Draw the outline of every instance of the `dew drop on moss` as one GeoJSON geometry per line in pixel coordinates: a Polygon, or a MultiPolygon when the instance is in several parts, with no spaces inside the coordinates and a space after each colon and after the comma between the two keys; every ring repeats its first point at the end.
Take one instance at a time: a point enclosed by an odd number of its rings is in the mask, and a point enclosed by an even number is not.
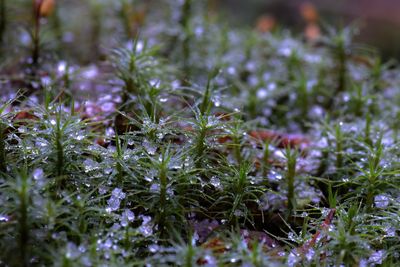
{"type": "Polygon", "coordinates": [[[385,195],[378,195],[374,197],[375,206],[378,208],[385,208],[389,205],[390,201],[389,197],[385,195]]]}

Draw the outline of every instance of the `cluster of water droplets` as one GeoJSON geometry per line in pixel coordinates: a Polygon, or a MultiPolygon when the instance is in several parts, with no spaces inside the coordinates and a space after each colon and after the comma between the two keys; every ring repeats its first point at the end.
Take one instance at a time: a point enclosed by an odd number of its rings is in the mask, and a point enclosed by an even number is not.
{"type": "Polygon", "coordinates": [[[385,194],[379,194],[381,195],[376,195],[374,198],[375,207],[382,209],[387,208],[390,203],[391,200],[389,196],[385,194]]]}
{"type": "Polygon", "coordinates": [[[157,150],[157,145],[152,142],[146,139],[144,139],[144,142],[143,140],[142,145],[149,155],[155,155],[155,154],[157,150]]]}
{"type": "Polygon", "coordinates": [[[116,188],[112,191],[111,196],[107,202],[108,206],[106,207],[106,211],[109,213],[113,211],[115,211],[119,209],[121,202],[125,197],[126,195],[120,188],[116,188]]]}
{"type": "Polygon", "coordinates": [[[129,221],[130,222],[134,221],[135,217],[135,215],[131,210],[127,209],[126,208],[122,214],[121,213],[120,222],[121,226],[125,227],[129,225],[129,221]]]}

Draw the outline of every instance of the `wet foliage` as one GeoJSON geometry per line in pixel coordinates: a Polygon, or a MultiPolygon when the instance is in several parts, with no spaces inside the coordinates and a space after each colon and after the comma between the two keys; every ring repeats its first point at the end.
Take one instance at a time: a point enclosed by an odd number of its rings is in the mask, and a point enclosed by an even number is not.
{"type": "Polygon", "coordinates": [[[397,266],[400,261],[400,167],[399,162],[400,76],[397,64],[381,62],[378,52],[367,46],[354,43],[355,27],[335,28],[326,27],[314,35],[293,34],[289,30],[264,26],[261,30],[229,28],[212,5],[213,1],[84,1],[18,1],[1,3],[0,54],[0,260],[0,265],[9,266],[376,266],[397,266]]]}

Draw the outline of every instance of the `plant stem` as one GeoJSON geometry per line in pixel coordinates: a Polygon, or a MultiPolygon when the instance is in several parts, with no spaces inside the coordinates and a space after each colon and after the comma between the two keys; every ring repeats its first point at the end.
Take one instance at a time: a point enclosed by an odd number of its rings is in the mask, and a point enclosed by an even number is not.
{"type": "Polygon", "coordinates": [[[160,167],[159,173],[160,185],[160,216],[159,223],[160,235],[163,236],[165,232],[165,224],[167,196],[167,187],[168,183],[167,172],[167,163],[165,160],[165,152],[164,150],[162,157],[162,161],[160,167]]]}
{"type": "Polygon", "coordinates": [[[204,94],[202,104],[201,102],[200,110],[201,116],[207,115],[206,114],[207,112],[208,114],[211,107],[211,100],[210,102],[211,94],[211,82],[210,77],[207,82],[207,84],[206,89],[204,94]]]}
{"type": "MultiPolygon", "coordinates": [[[[129,94],[132,94],[136,96],[138,95],[138,90],[134,80],[132,77],[135,72],[136,68],[135,60],[136,60],[134,53],[130,54],[129,63],[129,69],[128,73],[130,74],[128,78],[124,81],[125,83],[125,90],[123,90],[122,103],[126,103],[129,99],[129,94]]],[[[136,46],[137,44],[135,41],[134,51],[136,50],[136,46]]]]}
{"type": "Polygon", "coordinates": [[[340,124],[337,124],[335,129],[336,145],[336,167],[337,169],[341,169],[343,165],[343,154],[342,156],[343,150],[343,136],[340,124]]]}
{"type": "Polygon", "coordinates": [[[124,29],[125,33],[128,38],[130,38],[134,37],[130,20],[130,13],[129,15],[130,6],[127,0],[123,0],[121,4],[121,8],[119,12],[124,29]]]}
{"type": "Polygon", "coordinates": [[[22,261],[22,266],[28,266],[28,246],[29,238],[28,215],[29,192],[28,187],[28,180],[27,173],[25,172],[20,175],[20,184],[18,188],[19,208],[19,219],[18,223],[19,229],[19,244],[20,254],[22,261]]]}
{"type": "Polygon", "coordinates": [[[192,4],[192,0],[185,0],[182,6],[180,24],[182,28],[185,35],[184,38],[182,45],[182,54],[183,64],[184,80],[184,84],[186,84],[188,79],[190,78],[190,46],[191,38],[190,21],[192,14],[191,15],[192,4]]]}
{"type": "Polygon", "coordinates": [[[188,242],[188,246],[186,255],[185,256],[185,267],[191,267],[193,266],[192,262],[195,255],[195,251],[193,247],[192,241],[191,238],[188,242]]]}
{"type": "Polygon", "coordinates": [[[382,140],[382,135],[381,135],[376,144],[371,156],[369,158],[369,169],[367,177],[368,179],[367,192],[366,201],[367,211],[371,211],[373,207],[375,194],[378,180],[381,171],[379,166],[381,159],[383,151],[382,140]]]}
{"type": "Polygon", "coordinates": [[[270,140],[266,139],[266,140],[264,144],[263,158],[262,163],[263,175],[266,176],[269,170],[269,165],[270,151],[269,147],[270,143],[270,140]]]}
{"type": "Polygon", "coordinates": [[[296,173],[297,157],[297,153],[295,150],[291,151],[291,150],[288,146],[286,149],[286,154],[285,154],[287,162],[287,167],[286,180],[288,184],[288,193],[287,195],[288,203],[289,215],[294,210],[296,206],[296,202],[294,190],[294,180],[296,173]]]}
{"type": "MultiPolygon", "coordinates": [[[[58,53],[60,53],[60,55],[65,55],[65,49],[63,49],[63,41],[62,22],[60,18],[60,13],[58,12],[58,8],[57,5],[53,12],[52,19],[52,26],[54,30],[55,35],[55,39],[56,39],[58,43],[57,46],[58,53]]],[[[68,69],[65,70],[68,71],[68,69]]]]}
{"type": "Polygon", "coordinates": [[[6,20],[6,4],[5,0],[0,0],[0,46],[3,44],[7,21],[6,20]]]}
{"type": "Polygon", "coordinates": [[[7,164],[6,157],[5,138],[5,128],[1,122],[0,123],[0,172],[6,172],[7,168],[6,169],[7,164]]]}
{"type": "Polygon", "coordinates": [[[101,32],[101,21],[102,23],[101,16],[101,4],[99,4],[95,3],[93,7],[92,5],[91,12],[91,17],[92,21],[91,28],[91,50],[92,58],[94,59],[98,59],[100,54],[99,49],[100,38],[101,32]]]}
{"type": "Polygon", "coordinates": [[[337,43],[337,64],[338,78],[337,91],[335,92],[342,92],[345,90],[346,82],[347,63],[347,59],[344,36],[343,35],[343,31],[338,38],[337,43]]]}
{"type": "Polygon", "coordinates": [[[364,137],[365,141],[368,145],[372,145],[372,141],[370,137],[370,135],[371,129],[370,131],[371,125],[371,116],[369,112],[367,112],[366,117],[365,129],[364,133],[364,137]]]}
{"type": "Polygon", "coordinates": [[[62,142],[63,137],[61,125],[61,120],[60,116],[62,116],[60,114],[57,118],[56,123],[56,133],[55,142],[57,158],[56,163],[56,172],[57,176],[61,176],[63,174],[64,164],[64,148],[62,142]]]}
{"type": "Polygon", "coordinates": [[[380,83],[382,75],[382,61],[380,57],[377,57],[375,60],[374,65],[372,71],[373,91],[374,90],[377,92],[380,88],[380,83]]]}
{"type": "Polygon", "coordinates": [[[247,174],[247,170],[246,165],[240,163],[238,172],[234,178],[235,180],[235,184],[233,189],[235,194],[233,203],[231,211],[229,217],[229,221],[230,223],[234,222],[232,221],[235,217],[235,212],[238,208],[241,203],[242,203],[243,195],[247,185],[247,181],[248,179],[247,174]]]}
{"type": "Polygon", "coordinates": [[[34,0],[34,31],[32,36],[33,40],[32,60],[32,64],[33,66],[37,66],[39,61],[40,53],[40,14],[41,2],[40,4],[36,4],[34,0]]]}
{"type": "Polygon", "coordinates": [[[328,145],[327,147],[323,147],[321,148],[322,152],[320,160],[320,163],[317,171],[316,176],[320,176],[326,171],[329,157],[329,149],[327,148],[331,147],[331,143],[328,138],[328,135],[326,130],[323,130],[321,134],[321,136],[322,138],[327,140],[328,145]]]}
{"type": "Polygon", "coordinates": [[[238,135],[234,135],[233,137],[234,153],[237,163],[240,165],[242,161],[241,148],[241,139],[238,135]]]}
{"type": "Polygon", "coordinates": [[[120,162],[123,158],[122,156],[123,156],[120,140],[119,136],[116,132],[115,142],[116,140],[116,149],[115,156],[117,173],[116,177],[117,179],[117,183],[121,185],[122,187],[123,175],[123,168],[120,162]]]}
{"type": "Polygon", "coordinates": [[[196,168],[201,168],[201,159],[203,156],[205,148],[205,141],[207,130],[206,126],[202,127],[201,127],[199,134],[197,138],[196,149],[195,147],[196,155],[196,168]]]}
{"type": "MultiPolygon", "coordinates": [[[[304,74],[302,74],[299,83],[299,91],[298,89],[299,94],[298,99],[299,97],[299,106],[301,107],[302,121],[306,119],[308,114],[309,108],[309,104],[307,88],[307,80],[304,74]]],[[[304,123],[302,125],[304,129],[305,128],[304,123]]]]}

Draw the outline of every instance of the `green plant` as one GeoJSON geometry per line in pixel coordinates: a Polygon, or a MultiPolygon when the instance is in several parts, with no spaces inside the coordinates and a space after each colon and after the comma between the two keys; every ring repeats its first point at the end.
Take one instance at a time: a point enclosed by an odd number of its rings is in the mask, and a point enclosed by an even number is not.
{"type": "MultiPolygon", "coordinates": [[[[45,16],[40,9],[54,1],[34,1],[36,23],[27,24],[32,15],[32,2],[16,0],[7,4],[7,20],[0,16],[0,39],[3,38],[0,71],[0,249],[0,265],[11,266],[207,266],[339,266],[370,265],[397,266],[399,261],[399,152],[398,148],[399,118],[398,66],[391,62],[385,63],[374,49],[353,42],[354,27],[327,29],[316,43],[309,43],[279,26],[267,34],[228,24],[213,1],[91,1],[82,4],[77,0],[57,1],[57,14],[45,16]],[[19,47],[32,46],[30,67],[20,62],[27,62],[19,47]],[[31,95],[19,96],[18,88],[30,90],[31,95]],[[33,25],[31,35],[20,25],[33,25]],[[212,16],[205,8],[212,8],[212,16]]],[[[0,13],[5,10],[0,0],[0,13]]]]}
{"type": "Polygon", "coordinates": [[[288,210],[289,214],[293,212],[296,208],[295,184],[296,170],[297,160],[298,154],[296,150],[292,150],[291,148],[287,147],[285,151],[286,165],[287,170],[286,171],[286,177],[285,177],[287,184],[288,191],[287,196],[288,206],[288,210]]]}
{"type": "Polygon", "coordinates": [[[191,28],[192,6],[192,0],[184,0],[183,4],[182,4],[180,21],[179,22],[182,29],[183,35],[184,33],[182,44],[182,66],[184,75],[183,80],[185,85],[190,78],[190,54],[191,48],[190,48],[192,32],[191,28]]]}
{"type": "Polygon", "coordinates": [[[238,167],[233,167],[233,171],[231,174],[220,177],[222,186],[224,190],[213,205],[225,207],[225,210],[221,212],[227,220],[227,224],[237,225],[240,223],[247,223],[254,224],[252,207],[257,209],[259,204],[258,199],[264,191],[261,185],[254,184],[249,175],[253,166],[247,162],[243,162],[236,166],[238,167]]]}

